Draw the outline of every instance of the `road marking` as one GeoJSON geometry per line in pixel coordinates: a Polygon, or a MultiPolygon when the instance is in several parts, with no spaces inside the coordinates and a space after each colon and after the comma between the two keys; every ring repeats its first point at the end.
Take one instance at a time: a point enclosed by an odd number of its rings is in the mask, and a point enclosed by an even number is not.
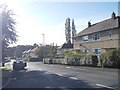
{"type": "Polygon", "coordinates": [[[11,80],[16,80],[18,78],[11,78],[11,80]]]}
{"type": "Polygon", "coordinates": [[[44,87],[47,88],[52,88],[50,87],[46,86],[48,87],[44,87]]]}
{"type": "Polygon", "coordinates": [[[73,77],[68,77],[75,80],[77,80],[77,78],[73,77]]]}
{"type": "Polygon", "coordinates": [[[62,74],[58,74],[56,75],[63,76],[62,74]]]}
{"type": "Polygon", "coordinates": [[[71,67],[67,67],[65,68],[69,68],[71,67]]]}
{"type": "Polygon", "coordinates": [[[62,74],[54,73],[60,76],[64,76],[62,74]]]}
{"type": "Polygon", "coordinates": [[[54,65],[49,65],[52,66],[54,65]]]}
{"type": "Polygon", "coordinates": [[[42,70],[44,69],[40,69],[38,70],[42,70]]]}
{"type": "Polygon", "coordinates": [[[98,86],[107,88],[114,89],[111,87],[100,84],[95,84],[98,86]]]}

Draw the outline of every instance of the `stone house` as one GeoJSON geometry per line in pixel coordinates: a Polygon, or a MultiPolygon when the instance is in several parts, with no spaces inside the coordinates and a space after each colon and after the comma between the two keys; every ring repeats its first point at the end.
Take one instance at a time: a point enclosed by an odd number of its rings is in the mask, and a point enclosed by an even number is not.
{"type": "Polygon", "coordinates": [[[74,42],[73,46],[74,50],[76,53],[85,54],[93,54],[98,56],[99,58],[99,55],[111,49],[120,48],[120,16],[115,16],[117,15],[113,12],[111,16],[111,18],[104,20],[100,22],[94,23],[96,24],[90,24],[92,23],[88,22],[88,27],[83,30],[77,34],[74,38],[74,42]]]}

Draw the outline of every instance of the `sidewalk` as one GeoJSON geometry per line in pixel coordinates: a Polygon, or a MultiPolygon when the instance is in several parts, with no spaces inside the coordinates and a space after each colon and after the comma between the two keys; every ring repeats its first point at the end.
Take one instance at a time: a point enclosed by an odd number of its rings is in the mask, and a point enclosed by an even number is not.
{"type": "Polygon", "coordinates": [[[5,67],[1,67],[0,65],[0,73],[1,71],[0,79],[2,82],[2,87],[6,86],[4,85],[7,84],[11,76],[11,72],[12,68],[11,68],[10,64],[6,64],[5,67]]]}

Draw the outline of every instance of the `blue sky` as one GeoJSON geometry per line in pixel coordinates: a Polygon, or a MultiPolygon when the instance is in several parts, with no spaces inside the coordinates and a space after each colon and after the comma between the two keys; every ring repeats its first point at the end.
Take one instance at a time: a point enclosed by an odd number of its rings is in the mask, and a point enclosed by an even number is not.
{"type": "Polygon", "coordinates": [[[116,2],[41,2],[38,0],[12,0],[15,2],[10,2],[10,0],[7,0],[8,3],[10,8],[12,8],[14,12],[17,16],[16,20],[18,23],[16,27],[17,27],[16,29],[20,37],[19,36],[18,41],[16,45],[20,44],[23,45],[29,44],[33,45],[34,43],[41,44],[42,44],[43,40],[42,34],[44,33],[45,35],[45,43],[48,44],[53,43],[53,42],[58,44],[59,45],[63,44],[65,41],[65,22],[66,18],[74,19],[76,27],[77,33],[78,33],[82,30],[87,27],[88,20],[89,22],[90,20],[92,24],[95,23],[99,22],[106,19],[110,18],[113,11],[118,15],[118,3],[116,2]]]}
{"type": "Polygon", "coordinates": [[[105,2],[82,2],[84,3],[80,2],[63,2],[59,3],[61,2],[54,3],[56,2],[52,3],[53,2],[49,3],[41,3],[35,2],[37,3],[33,3],[24,5],[25,8],[28,13],[32,16],[37,20],[38,20],[38,23],[41,19],[42,21],[42,22],[48,26],[49,25],[53,25],[57,23],[64,21],[62,20],[66,21],[64,20],[68,17],[75,19],[74,18],[78,19],[76,18],[87,18],[89,17],[90,19],[94,19],[94,17],[97,18],[109,18],[109,15],[114,11],[116,13],[118,12],[117,8],[117,4],[119,3],[113,2],[109,3],[105,2]]]}

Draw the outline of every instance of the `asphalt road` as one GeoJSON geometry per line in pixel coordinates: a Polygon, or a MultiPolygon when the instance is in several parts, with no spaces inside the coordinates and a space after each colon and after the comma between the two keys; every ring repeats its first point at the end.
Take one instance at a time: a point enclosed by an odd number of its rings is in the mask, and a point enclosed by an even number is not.
{"type": "Polygon", "coordinates": [[[60,65],[48,64],[44,64],[40,62],[29,62],[28,65],[25,70],[15,71],[12,72],[12,76],[9,82],[4,88],[104,88],[113,89],[117,90],[118,88],[118,70],[114,69],[105,69],[89,67],[74,66],[60,65]]]}

